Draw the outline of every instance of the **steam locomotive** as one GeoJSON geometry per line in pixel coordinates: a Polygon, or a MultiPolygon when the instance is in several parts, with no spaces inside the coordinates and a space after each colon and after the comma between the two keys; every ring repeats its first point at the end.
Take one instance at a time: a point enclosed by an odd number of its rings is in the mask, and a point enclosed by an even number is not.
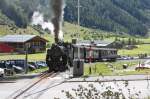
{"type": "Polygon", "coordinates": [[[46,61],[47,64],[49,68],[49,72],[54,71],[64,71],[70,67],[74,66],[73,65],[73,59],[77,59],[78,58],[82,59],[86,62],[94,62],[105,61],[103,60],[108,61],[115,61],[119,56],[117,55],[117,51],[116,49],[108,48],[102,48],[92,47],[82,46],[70,43],[60,42],[56,44],[53,44],[51,47],[51,48],[47,50],[46,61]],[[80,50],[78,54],[78,52],[79,48],[80,50]]]}
{"type": "Polygon", "coordinates": [[[46,61],[47,64],[49,68],[49,72],[54,71],[63,71],[67,69],[71,66],[72,66],[72,62],[73,60],[71,56],[72,49],[72,45],[69,43],[60,42],[56,44],[52,44],[51,48],[47,50],[46,61]]]}

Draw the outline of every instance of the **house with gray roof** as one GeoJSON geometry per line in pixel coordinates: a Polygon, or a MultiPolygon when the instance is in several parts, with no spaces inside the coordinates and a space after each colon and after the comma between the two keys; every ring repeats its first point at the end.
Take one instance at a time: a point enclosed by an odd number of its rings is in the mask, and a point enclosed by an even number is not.
{"type": "Polygon", "coordinates": [[[35,35],[7,35],[5,36],[0,38],[0,43],[1,45],[2,43],[3,47],[0,46],[1,49],[3,50],[6,50],[8,48],[13,48],[13,52],[22,53],[26,53],[24,52],[28,51],[28,53],[33,53],[42,52],[46,51],[46,43],[49,42],[45,39],[39,36],[35,35]],[[4,45],[7,46],[8,47],[4,47],[4,45]],[[6,48],[4,49],[1,48],[6,48]]]}

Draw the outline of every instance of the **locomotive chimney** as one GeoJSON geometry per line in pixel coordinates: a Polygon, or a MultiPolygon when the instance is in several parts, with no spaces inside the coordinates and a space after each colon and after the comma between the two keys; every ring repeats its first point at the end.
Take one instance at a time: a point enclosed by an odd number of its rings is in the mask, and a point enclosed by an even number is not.
{"type": "Polygon", "coordinates": [[[52,3],[53,16],[52,21],[52,22],[54,26],[54,32],[53,30],[55,38],[55,43],[58,43],[60,38],[59,39],[59,35],[61,28],[63,16],[62,13],[63,15],[63,4],[64,6],[63,0],[52,0],[51,4],[52,3]]]}

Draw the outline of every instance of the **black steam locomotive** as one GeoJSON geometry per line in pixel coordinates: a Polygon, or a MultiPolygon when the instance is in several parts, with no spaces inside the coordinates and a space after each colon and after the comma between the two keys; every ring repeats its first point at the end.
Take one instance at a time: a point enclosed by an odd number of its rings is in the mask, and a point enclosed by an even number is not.
{"type": "Polygon", "coordinates": [[[73,60],[71,56],[72,50],[72,45],[69,43],[60,42],[56,44],[53,44],[50,49],[47,50],[46,61],[47,64],[49,68],[49,72],[54,71],[64,71],[70,67],[71,65],[72,67],[72,62],[73,60]]]}

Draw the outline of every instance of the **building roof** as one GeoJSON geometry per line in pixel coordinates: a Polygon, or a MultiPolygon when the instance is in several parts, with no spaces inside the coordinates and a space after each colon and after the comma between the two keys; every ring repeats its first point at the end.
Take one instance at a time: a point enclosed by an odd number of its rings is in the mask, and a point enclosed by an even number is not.
{"type": "Polygon", "coordinates": [[[83,40],[85,41],[79,41],[78,40],[77,45],[81,45],[86,46],[94,45],[98,47],[100,46],[104,47],[110,45],[112,43],[114,43],[109,41],[96,40],[92,41],[88,40],[83,40]]]}
{"type": "Polygon", "coordinates": [[[41,36],[33,35],[7,35],[5,36],[1,38],[0,37],[0,42],[4,42],[15,43],[24,43],[36,37],[38,37],[46,41],[48,41],[46,39],[39,37],[41,36]]]}
{"type": "Polygon", "coordinates": [[[86,46],[78,45],[74,44],[73,46],[77,48],[83,48],[95,50],[104,50],[117,51],[117,49],[111,48],[105,48],[93,47],[86,46]]]}
{"type": "Polygon", "coordinates": [[[77,41],[77,42],[76,46],[77,45],[90,46],[91,45],[91,41],[89,40],[84,40],[82,41],[77,41]]]}
{"type": "Polygon", "coordinates": [[[113,43],[114,42],[108,41],[96,40],[95,39],[94,44],[97,46],[107,46],[113,43]]]}

